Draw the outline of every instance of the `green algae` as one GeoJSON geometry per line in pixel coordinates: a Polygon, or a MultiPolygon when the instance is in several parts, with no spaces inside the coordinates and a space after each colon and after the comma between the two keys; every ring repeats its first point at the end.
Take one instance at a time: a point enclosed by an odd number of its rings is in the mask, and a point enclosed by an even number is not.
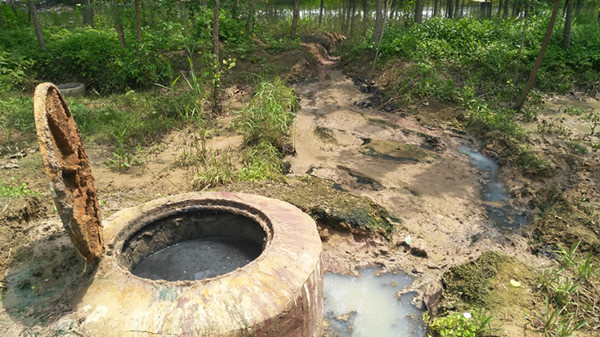
{"type": "Polygon", "coordinates": [[[334,182],[310,176],[305,177],[292,177],[281,183],[273,182],[240,182],[225,186],[219,190],[251,193],[278,199],[291,203],[310,215],[319,224],[343,231],[350,231],[354,233],[378,233],[387,239],[391,239],[391,234],[400,224],[400,220],[391,216],[386,209],[366,197],[358,196],[348,192],[339,190],[334,188],[334,182]]]}
{"type": "Polygon", "coordinates": [[[373,157],[402,162],[425,162],[429,163],[439,158],[439,155],[432,151],[427,150],[415,145],[386,140],[371,140],[371,141],[362,146],[360,150],[359,150],[362,154],[373,157]]]}

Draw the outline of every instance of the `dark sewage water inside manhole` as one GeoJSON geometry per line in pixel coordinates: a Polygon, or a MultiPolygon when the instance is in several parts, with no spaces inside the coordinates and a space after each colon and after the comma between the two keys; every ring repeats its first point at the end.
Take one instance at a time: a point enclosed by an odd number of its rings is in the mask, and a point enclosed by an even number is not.
{"type": "Polygon", "coordinates": [[[160,250],[148,256],[133,269],[132,273],[140,277],[155,280],[177,281],[182,280],[200,280],[226,274],[246,265],[258,257],[262,251],[262,247],[253,241],[235,238],[216,237],[184,241],[160,250]]]}

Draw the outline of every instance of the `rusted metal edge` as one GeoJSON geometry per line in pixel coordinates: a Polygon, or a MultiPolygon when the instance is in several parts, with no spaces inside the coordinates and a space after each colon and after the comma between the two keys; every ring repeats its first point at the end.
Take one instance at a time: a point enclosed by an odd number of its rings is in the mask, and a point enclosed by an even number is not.
{"type": "Polygon", "coordinates": [[[53,83],[42,83],[36,87],[34,98],[34,114],[37,133],[42,159],[46,173],[50,180],[50,189],[58,212],[65,228],[72,242],[83,257],[90,263],[99,258],[104,253],[104,245],[102,231],[102,226],[94,180],[84,146],[82,137],[73,118],[69,108],[58,88],[53,83]]]}

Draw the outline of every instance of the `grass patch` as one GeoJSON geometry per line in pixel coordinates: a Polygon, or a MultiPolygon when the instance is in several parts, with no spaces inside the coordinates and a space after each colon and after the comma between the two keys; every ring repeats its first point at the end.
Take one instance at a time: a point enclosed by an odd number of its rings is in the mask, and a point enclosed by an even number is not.
{"type": "Polygon", "coordinates": [[[195,189],[202,190],[229,183],[235,180],[237,174],[233,165],[229,151],[213,151],[212,150],[202,152],[197,160],[199,168],[199,172],[195,174],[192,184],[195,189]]]}
{"type": "Polygon", "coordinates": [[[255,146],[245,150],[243,162],[244,167],[237,173],[237,178],[240,182],[246,180],[253,181],[269,180],[272,181],[282,181],[284,168],[283,156],[281,152],[271,144],[263,141],[255,146]]]}
{"type": "Polygon", "coordinates": [[[12,179],[4,181],[0,179],[0,198],[22,198],[30,196],[39,196],[39,193],[28,188],[27,183],[18,181],[12,177],[12,179]]]}
{"type": "Polygon", "coordinates": [[[591,251],[586,254],[578,253],[579,242],[575,242],[569,250],[559,246],[555,252],[558,256],[559,266],[537,270],[538,280],[537,292],[545,298],[545,306],[532,320],[532,325],[538,330],[543,332],[545,336],[572,336],[575,331],[587,325],[596,331],[600,323],[600,315],[597,309],[600,304],[600,277],[597,258],[593,255],[591,251]]]}
{"type": "Polygon", "coordinates": [[[295,117],[295,111],[297,107],[297,97],[292,89],[285,86],[280,78],[276,78],[272,82],[262,81],[258,84],[256,92],[249,104],[240,114],[236,122],[236,125],[243,136],[246,144],[251,145],[259,144],[263,142],[269,143],[281,151],[287,146],[287,141],[289,134],[289,130],[295,117]]]}

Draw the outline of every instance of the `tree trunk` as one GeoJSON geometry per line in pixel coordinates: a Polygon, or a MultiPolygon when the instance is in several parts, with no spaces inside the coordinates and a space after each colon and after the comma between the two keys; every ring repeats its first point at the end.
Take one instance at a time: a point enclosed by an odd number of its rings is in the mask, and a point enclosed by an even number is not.
{"type": "Polygon", "coordinates": [[[2,8],[3,4],[1,2],[0,4],[0,29],[3,29],[3,23],[2,12],[2,8]]]}
{"type": "Polygon", "coordinates": [[[508,17],[509,7],[509,0],[505,0],[504,7],[503,18],[507,18],[508,17]]]}
{"type": "Polygon", "coordinates": [[[521,95],[517,101],[514,107],[517,111],[521,109],[524,103],[531,88],[532,88],[543,59],[552,34],[552,31],[555,23],[559,8],[561,0],[555,0],[553,7],[553,9],[548,27],[538,55],[531,72],[529,78],[521,95]]]}
{"type": "Polygon", "coordinates": [[[361,1],[362,9],[362,18],[363,34],[365,33],[368,26],[368,4],[368,0],[363,0],[361,1]]]}
{"type": "Polygon", "coordinates": [[[136,27],[137,39],[138,43],[141,43],[142,41],[141,23],[140,6],[140,0],[136,0],[134,1],[135,9],[136,27]]]}
{"type": "Polygon", "coordinates": [[[422,23],[423,5],[423,0],[416,0],[415,5],[415,14],[414,19],[415,23],[420,24],[422,23]]]}
{"type": "Polygon", "coordinates": [[[392,0],[390,7],[390,13],[388,17],[388,19],[394,19],[396,11],[397,4],[397,0],[392,0]]]}
{"type": "Polygon", "coordinates": [[[293,14],[291,32],[291,37],[292,39],[296,38],[297,30],[297,26],[299,15],[299,0],[293,0],[293,14]]]}
{"type": "Polygon", "coordinates": [[[503,5],[503,0],[499,0],[498,5],[497,13],[497,17],[501,17],[501,12],[503,5]]]}
{"type": "Polygon", "coordinates": [[[573,15],[573,11],[574,7],[573,0],[567,0],[567,8],[564,26],[563,35],[563,48],[567,51],[570,45],[571,31],[571,27],[573,15]]]}
{"type": "Polygon", "coordinates": [[[520,11],[520,5],[519,1],[515,0],[513,0],[513,4],[512,15],[513,17],[517,17],[520,11]]]}
{"type": "Polygon", "coordinates": [[[458,18],[459,16],[459,8],[460,10],[459,4],[460,6],[459,1],[461,0],[456,0],[454,6],[454,12],[453,16],[454,18],[458,18]]]}
{"type": "Polygon", "coordinates": [[[36,6],[34,0],[29,0],[30,13],[32,18],[33,23],[36,35],[39,45],[42,50],[46,50],[46,46],[43,38],[42,31],[39,21],[37,13],[36,6]]]}
{"type": "Polygon", "coordinates": [[[347,0],[343,2],[345,3],[345,8],[346,9],[344,18],[344,34],[348,35],[350,28],[351,8],[352,3],[351,5],[352,0],[347,0]]]}
{"type": "Polygon", "coordinates": [[[214,0],[213,22],[212,37],[214,60],[214,70],[213,93],[213,114],[220,115],[222,111],[219,100],[220,74],[221,69],[220,65],[219,52],[219,13],[220,15],[219,6],[219,0],[214,0]]]}
{"type": "Polygon", "coordinates": [[[377,0],[376,5],[376,15],[375,28],[373,38],[373,43],[378,43],[378,42],[381,38],[382,34],[383,18],[383,0],[377,0]]]}
{"type": "Polygon", "coordinates": [[[513,83],[517,84],[517,79],[520,59],[522,54],[523,47],[525,39],[525,35],[527,27],[528,18],[529,14],[530,6],[529,0],[526,0],[526,4],[525,11],[523,27],[522,31],[520,47],[518,53],[515,67],[515,71],[513,83]]]}
{"type": "Polygon", "coordinates": [[[10,4],[15,15],[16,18],[18,14],[18,8],[15,2],[13,1],[15,0],[10,0],[10,4]]]}
{"type": "Polygon", "coordinates": [[[251,37],[253,33],[254,17],[254,0],[249,0],[249,6],[248,25],[248,33],[251,37]]]}
{"type": "Polygon", "coordinates": [[[324,8],[324,0],[321,0],[320,2],[320,6],[319,15],[318,24],[321,25],[322,21],[323,14],[324,8]]]}
{"type": "Polygon", "coordinates": [[[433,15],[434,17],[438,16],[439,12],[439,0],[434,0],[434,8],[433,15]]]}
{"type": "Polygon", "coordinates": [[[350,27],[350,36],[353,36],[354,32],[355,18],[356,14],[356,10],[357,0],[352,0],[351,12],[350,27]]]}
{"type": "Polygon", "coordinates": [[[446,13],[446,17],[450,19],[453,18],[454,7],[453,9],[454,1],[452,0],[447,0],[446,8],[447,12],[446,13]]]}
{"type": "Polygon", "coordinates": [[[117,32],[120,43],[123,49],[126,49],[126,43],[123,25],[121,15],[120,4],[119,0],[115,0],[115,28],[117,32]]]}
{"type": "MultiPolygon", "coordinates": [[[[377,42],[376,53],[374,58],[372,67],[369,79],[372,80],[374,76],[374,73],[376,66],[380,50],[380,48],[386,23],[386,15],[382,15],[383,17],[383,21],[381,27],[381,32],[379,38],[377,42]]],[[[383,8],[383,12],[387,12],[387,0],[386,0],[384,6],[382,6],[383,8]]],[[[379,2],[382,0],[378,0],[378,8],[379,6],[379,2]]],[[[380,12],[379,10],[376,12],[380,12]]]]}
{"type": "Polygon", "coordinates": [[[583,0],[577,0],[575,8],[575,14],[576,16],[579,15],[582,9],[583,5],[583,0]]]}

